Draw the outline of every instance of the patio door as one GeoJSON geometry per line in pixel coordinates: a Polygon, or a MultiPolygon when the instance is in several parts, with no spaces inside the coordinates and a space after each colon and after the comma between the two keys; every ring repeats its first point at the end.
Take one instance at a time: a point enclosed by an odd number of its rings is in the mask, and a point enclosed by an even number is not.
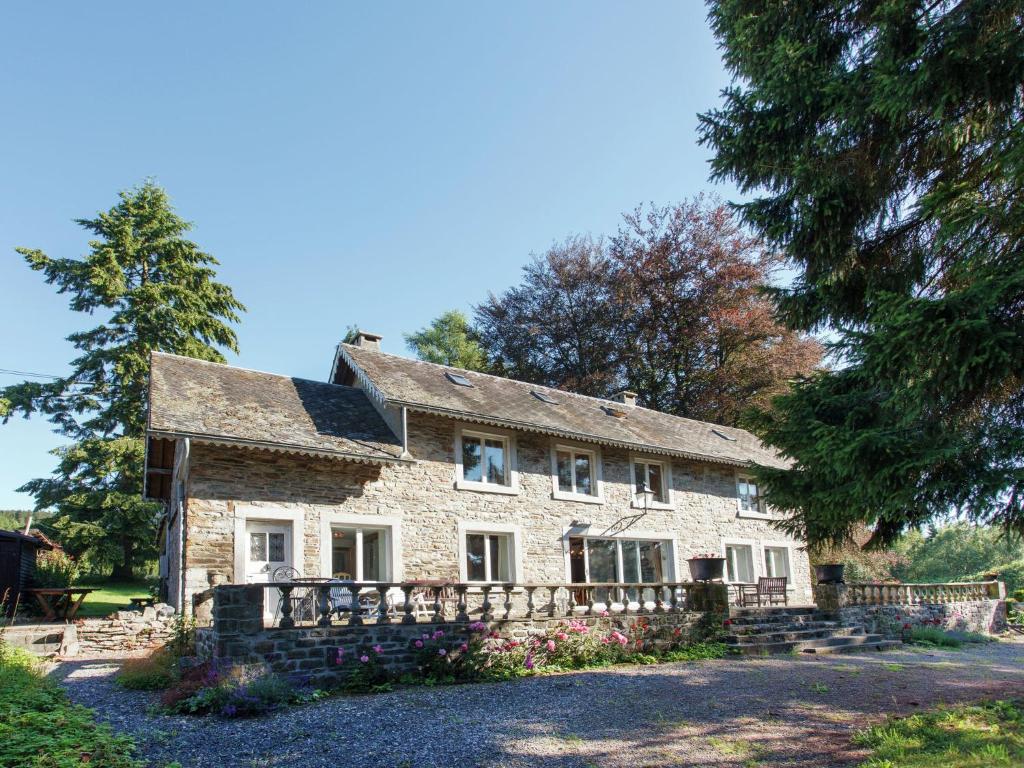
{"type": "MultiPolygon", "coordinates": [[[[246,521],[246,584],[267,583],[273,580],[273,572],[283,566],[292,566],[292,527],[290,523],[279,523],[259,521],[246,521]]],[[[273,617],[276,613],[280,595],[276,590],[265,590],[265,617],[273,617]]]]}

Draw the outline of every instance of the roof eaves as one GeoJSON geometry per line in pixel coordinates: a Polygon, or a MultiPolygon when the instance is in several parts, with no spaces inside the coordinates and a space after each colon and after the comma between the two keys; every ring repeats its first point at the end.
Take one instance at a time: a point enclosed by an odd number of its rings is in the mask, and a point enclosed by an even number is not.
{"type": "Polygon", "coordinates": [[[355,463],[378,464],[403,464],[414,463],[413,460],[380,452],[377,456],[303,446],[293,444],[251,440],[183,431],[150,429],[148,434],[153,437],[170,438],[186,438],[194,442],[215,445],[249,448],[274,452],[304,455],[350,461],[355,463]]]}
{"type": "Polygon", "coordinates": [[[471,422],[550,435],[566,439],[592,443],[629,450],[673,456],[698,461],[744,467],[752,466],[753,462],[701,453],[680,450],[656,445],[614,440],[599,436],[556,429],[535,423],[490,418],[469,412],[426,405],[414,402],[393,399],[387,401],[390,405],[407,408],[411,411],[448,417],[471,422]]]}

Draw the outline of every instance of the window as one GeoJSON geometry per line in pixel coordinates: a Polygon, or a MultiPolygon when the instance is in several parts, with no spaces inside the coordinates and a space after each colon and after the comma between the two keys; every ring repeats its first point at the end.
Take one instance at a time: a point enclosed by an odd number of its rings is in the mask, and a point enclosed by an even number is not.
{"type": "Polygon", "coordinates": [[[377,528],[331,525],[331,576],[335,578],[358,581],[391,581],[390,575],[391,571],[389,560],[391,531],[387,528],[377,528]]]}
{"type": "Polygon", "coordinates": [[[753,558],[753,546],[744,544],[727,544],[725,550],[728,582],[754,583],[756,579],[753,558]]]}
{"type": "Polygon", "coordinates": [[[453,383],[460,386],[471,388],[474,386],[467,377],[461,374],[449,371],[445,373],[445,376],[453,383]]]}
{"type": "Polygon", "coordinates": [[[549,395],[545,393],[541,392],[537,390],[531,390],[532,395],[543,402],[554,405],[557,405],[559,401],[556,400],[549,395]]]}
{"type": "Polygon", "coordinates": [[[509,533],[478,533],[468,532],[466,536],[466,566],[467,582],[500,582],[507,583],[513,581],[512,557],[513,549],[513,536],[509,533]]]}
{"type": "Polygon", "coordinates": [[[456,476],[456,487],[473,490],[482,490],[503,493],[515,493],[516,481],[513,456],[513,443],[509,437],[462,430],[457,435],[456,456],[457,469],[456,476]]]}
{"type": "Polygon", "coordinates": [[[249,533],[250,544],[249,561],[254,562],[285,563],[285,533],[253,531],[249,533]]]}
{"type": "Polygon", "coordinates": [[[790,565],[789,560],[789,548],[781,546],[765,546],[764,551],[766,575],[770,577],[787,577],[787,579],[791,579],[790,565]]]}
{"type": "Polygon", "coordinates": [[[599,454],[595,451],[556,444],[553,448],[553,489],[555,498],[568,498],[589,497],[589,500],[598,501],[600,496],[599,454]]]}
{"type": "Polygon", "coordinates": [[[668,465],[664,462],[641,459],[632,459],[634,482],[634,498],[633,507],[643,507],[645,503],[644,489],[649,488],[653,494],[650,501],[655,505],[666,506],[670,504],[669,491],[668,465]]]}
{"type": "Polygon", "coordinates": [[[737,478],[737,495],[740,514],[756,515],[761,516],[765,515],[764,505],[759,493],[759,489],[757,484],[753,477],[745,475],[739,475],[737,478]]]}
{"type": "Polygon", "coordinates": [[[570,537],[569,546],[571,579],[573,583],[659,583],[671,578],[671,570],[668,553],[671,548],[667,541],[657,540],[589,537],[570,537]]]}

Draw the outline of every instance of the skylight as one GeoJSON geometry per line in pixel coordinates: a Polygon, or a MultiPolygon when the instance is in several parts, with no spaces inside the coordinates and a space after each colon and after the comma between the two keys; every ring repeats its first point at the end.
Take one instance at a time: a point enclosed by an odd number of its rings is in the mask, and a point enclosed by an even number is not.
{"type": "Polygon", "coordinates": [[[556,405],[560,403],[545,393],[535,390],[531,390],[533,396],[542,401],[549,404],[556,405]]]}
{"type": "Polygon", "coordinates": [[[736,438],[716,429],[710,430],[716,435],[721,438],[725,440],[735,442],[736,438]]]}
{"type": "Polygon", "coordinates": [[[453,383],[460,386],[473,388],[473,385],[468,378],[461,374],[449,371],[445,373],[445,376],[453,383]]]}

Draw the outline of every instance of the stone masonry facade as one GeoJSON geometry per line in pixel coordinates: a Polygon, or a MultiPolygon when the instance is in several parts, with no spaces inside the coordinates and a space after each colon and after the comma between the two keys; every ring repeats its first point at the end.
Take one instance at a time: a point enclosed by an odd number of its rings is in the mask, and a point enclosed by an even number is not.
{"type": "Polygon", "coordinates": [[[790,603],[808,604],[812,600],[808,557],[801,544],[776,530],[768,519],[739,516],[735,466],[652,457],[670,463],[671,508],[639,509],[633,502],[629,451],[578,443],[583,448],[597,451],[603,488],[602,504],[553,498],[551,455],[554,443],[548,436],[466,424],[442,417],[409,414],[408,433],[412,464],[373,465],[259,450],[192,443],[185,479],[185,592],[182,603],[188,609],[192,595],[219,583],[244,583],[244,574],[236,573],[238,520],[279,519],[283,513],[301,527],[302,561],[295,564],[304,576],[322,576],[321,569],[324,526],[341,517],[368,525],[390,525],[401,546],[389,580],[436,579],[459,580],[459,526],[514,526],[521,551],[514,552],[516,571],[526,583],[568,583],[567,530],[593,536],[611,529],[621,537],[668,540],[674,581],[690,581],[686,559],[699,553],[723,554],[726,541],[752,546],[755,575],[765,575],[764,545],[787,547],[791,577],[790,603]],[[456,489],[455,434],[460,427],[509,436],[518,473],[518,493],[506,494],[456,489]]]}

